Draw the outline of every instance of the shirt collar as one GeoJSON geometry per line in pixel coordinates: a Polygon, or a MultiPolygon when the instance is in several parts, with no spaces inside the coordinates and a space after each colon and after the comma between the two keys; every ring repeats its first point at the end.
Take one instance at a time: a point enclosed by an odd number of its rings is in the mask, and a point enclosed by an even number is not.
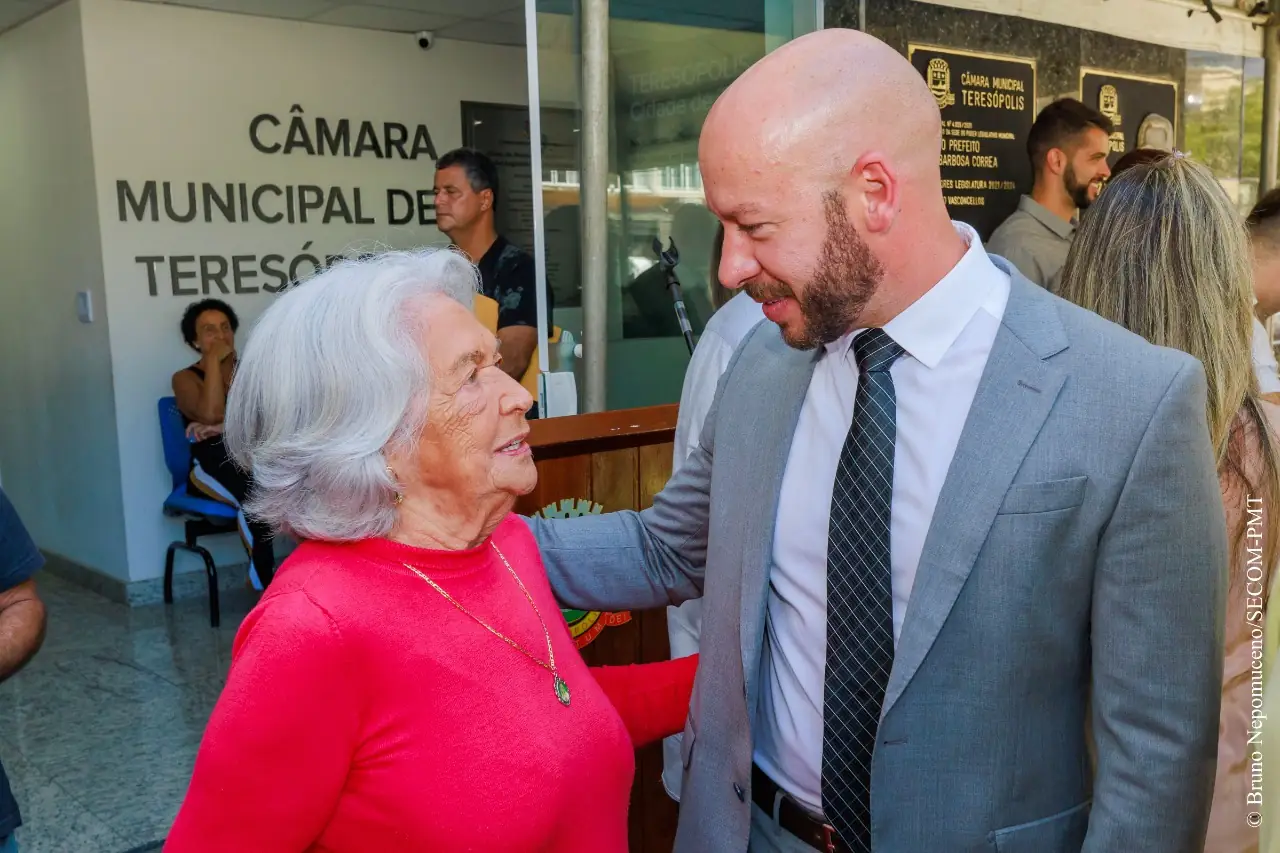
{"type": "MultiPolygon", "coordinates": [[[[952,222],[955,228],[968,245],[967,251],[947,275],[884,326],[884,331],[912,357],[931,369],[936,366],[987,299],[1001,272],[991,261],[974,229],[962,222],[952,222]]],[[[849,354],[854,337],[866,329],[857,328],[826,346],[827,353],[834,356],[849,354]]]]}
{"type": "Polygon", "coordinates": [[[1055,214],[1028,195],[1023,195],[1019,203],[1019,210],[1024,212],[1062,239],[1070,239],[1076,228],[1075,220],[1067,221],[1055,214]]]}

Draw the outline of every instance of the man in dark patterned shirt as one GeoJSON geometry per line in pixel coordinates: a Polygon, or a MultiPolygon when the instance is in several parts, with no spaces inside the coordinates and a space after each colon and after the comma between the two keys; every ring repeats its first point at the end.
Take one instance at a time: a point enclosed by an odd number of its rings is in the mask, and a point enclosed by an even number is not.
{"type": "MultiPolygon", "coordinates": [[[[497,233],[494,213],[499,191],[496,167],[488,156],[473,149],[462,148],[446,153],[437,161],[435,181],[437,224],[441,231],[476,263],[482,277],[482,293],[498,302],[498,334],[503,370],[519,381],[528,369],[537,340],[537,301],[535,261],[528,253],[497,233]]],[[[536,418],[536,405],[529,415],[536,418]]]]}
{"type": "MultiPolygon", "coordinates": [[[[44,560],[5,494],[0,489],[0,681],[6,680],[20,669],[33,657],[43,641],[46,622],[45,608],[37,593],[33,575],[42,567],[44,560]]],[[[17,853],[18,847],[14,832],[21,823],[20,813],[4,772],[0,767],[0,853],[17,853]]]]}

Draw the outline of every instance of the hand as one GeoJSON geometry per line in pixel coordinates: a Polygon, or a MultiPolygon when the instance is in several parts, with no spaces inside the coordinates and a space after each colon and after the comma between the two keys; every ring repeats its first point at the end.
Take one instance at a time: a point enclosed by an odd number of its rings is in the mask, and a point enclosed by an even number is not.
{"type": "Polygon", "coordinates": [[[223,424],[209,425],[198,423],[192,423],[187,428],[186,433],[188,440],[199,442],[223,433],[223,424]]]}
{"type": "Polygon", "coordinates": [[[212,345],[209,350],[204,353],[204,360],[210,365],[223,362],[229,357],[234,354],[234,349],[228,344],[224,342],[219,342],[212,345]]]}

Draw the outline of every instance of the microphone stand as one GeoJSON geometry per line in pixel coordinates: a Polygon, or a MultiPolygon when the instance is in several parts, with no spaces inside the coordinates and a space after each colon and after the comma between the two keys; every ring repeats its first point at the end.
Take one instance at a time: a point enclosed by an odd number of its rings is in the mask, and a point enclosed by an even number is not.
{"type": "Polygon", "coordinates": [[[678,322],[691,355],[694,350],[694,341],[682,295],[681,285],[675,272],[675,268],[679,262],[679,253],[673,239],[669,238],[669,248],[664,251],[660,239],[654,236],[652,247],[658,258],[660,269],[664,275],[673,300],[678,322]]]}

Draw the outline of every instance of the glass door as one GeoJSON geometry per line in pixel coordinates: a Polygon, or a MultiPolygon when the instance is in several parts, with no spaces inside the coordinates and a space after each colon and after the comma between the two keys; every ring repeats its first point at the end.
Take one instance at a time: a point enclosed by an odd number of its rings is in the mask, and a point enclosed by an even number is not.
{"type": "MultiPolygon", "coordinates": [[[[540,194],[540,260],[553,308],[548,329],[577,345],[586,337],[583,288],[601,288],[607,310],[595,315],[605,327],[605,408],[616,409],[677,402],[690,353],[653,243],[675,247],[686,312],[695,340],[716,307],[713,255],[718,224],[705,207],[696,151],[699,133],[710,106],[734,79],[770,50],[821,25],[821,2],[806,0],[615,0],[609,5],[607,56],[602,63],[584,62],[582,0],[529,0],[531,111],[536,111],[541,133],[540,194]],[[586,281],[582,271],[583,75],[603,65],[607,76],[606,271],[602,281],[586,281]]],[[[549,344],[552,371],[573,376],[547,377],[563,393],[576,393],[576,411],[585,410],[586,360],[575,356],[572,346],[549,344]]],[[[547,408],[549,415],[571,413],[554,399],[547,408]]]]}

